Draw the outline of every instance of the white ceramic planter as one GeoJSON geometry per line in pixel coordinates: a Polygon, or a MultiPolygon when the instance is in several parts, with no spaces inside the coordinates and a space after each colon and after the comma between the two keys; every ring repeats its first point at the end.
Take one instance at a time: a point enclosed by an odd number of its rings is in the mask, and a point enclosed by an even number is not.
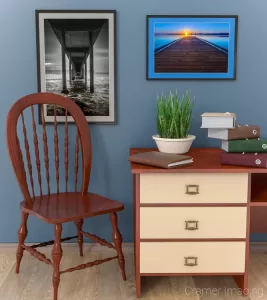
{"type": "Polygon", "coordinates": [[[189,135],[187,136],[189,137],[182,139],[172,139],[160,138],[159,135],[153,135],[152,137],[155,141],[160,152],[178,154],[184,154],[188,152],[192,144],[196,137],[197,136],[189,135]]]}

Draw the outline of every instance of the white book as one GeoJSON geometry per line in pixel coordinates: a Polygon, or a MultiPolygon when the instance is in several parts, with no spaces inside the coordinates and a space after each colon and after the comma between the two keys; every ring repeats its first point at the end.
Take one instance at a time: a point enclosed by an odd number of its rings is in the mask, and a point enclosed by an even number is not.
{"type": "Polygon", "coordinates": [[[216,128],[209,128],[208,131],[208,137],[211,138],[219,139],[224,140],[228,140],[228,129],[216,128]]]}
{"type": "Polygon", "coordinates": [[[228,113],[205,113],[201,115],[202,119],[202,124],[201,128],[221,128],[223,129],[234,128],[236,124],[236,114],[226,112],[228,113]]]}
{"type": "Polygon", "coordinates": [[[221,149],[227,152],[229,151],[229,141],[225,140],[222,140],[222,142],[221,149]]]}

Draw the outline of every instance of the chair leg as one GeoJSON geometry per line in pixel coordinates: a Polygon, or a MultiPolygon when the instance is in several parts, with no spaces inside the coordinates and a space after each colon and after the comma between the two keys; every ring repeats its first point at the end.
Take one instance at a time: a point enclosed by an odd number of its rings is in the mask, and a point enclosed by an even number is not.
{"type": "Polygon", "coordinates": [[[28,233],[27,226],[27,221],[29,214],[22,211],[22,222],[18,232],[18,242],[19,242],[16,255],[17,262],[16,263],[16,274],[18,274],[19,273],[20,265],[23,255],[24,249],[22,245],[23,245],[28,233]]]}
{"type": "Polygon", "coordinates": [[[62,229],[62,224],[56,224],[55,227],[55,238],[54,245],[52,251],[52,256],[54,269],[53,274],[53,280],[54,296],[54,300],[57,300],[58,298],[58,289],[60,281],[60,264],[62,257],[61,239],[62,229]]]}
{"type": "Polygon", "coordinates": [[[83,220],[81,219],[80,221],[76,222],[77,231],[78,239],[78,243],[80,252],[80,256],[83,256],[83,234],[81,233],[83,225],[83,220]]]}
{"type": "Polygon", "coordinates": [[[118,259],[119,264],[121,269],[122,275],[124,281],[126,280],[125,265],[125,261],[124,256],[122,250],[122,236],[119,230],[117,222],[117,214],[115,213],[110,213],[110,218],[113,230],[113,241],[117,251],[118,259]]]}

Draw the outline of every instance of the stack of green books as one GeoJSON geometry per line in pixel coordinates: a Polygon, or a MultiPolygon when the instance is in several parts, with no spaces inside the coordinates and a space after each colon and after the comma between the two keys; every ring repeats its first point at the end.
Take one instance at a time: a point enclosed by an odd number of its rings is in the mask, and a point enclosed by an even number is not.
{"type": "Polygon", "coordinates": [[[225,151],[229,153],[267,153],[267,139],[263,139],[259,138],[258,139],[234,140],[224,140],[223,139],[221,148],[225,151]]]}

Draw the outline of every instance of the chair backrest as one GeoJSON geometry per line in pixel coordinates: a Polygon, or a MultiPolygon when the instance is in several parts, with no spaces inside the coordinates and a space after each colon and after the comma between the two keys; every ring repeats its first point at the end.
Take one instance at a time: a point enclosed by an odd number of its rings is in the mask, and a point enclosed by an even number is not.
{"type": "Polygon", "coordinates": [[[60,193],[59,182],[60,178],[59,165],[58,121],[56,115],[57,107],[61,107],[65,109],[64,141],[65,191],[68,192],[69,166],[69,140],[68,115],[72,116],[77,128],[76,134],[74,179],[75,181],[75,191],[77,191],[79,160],[79,145],[81,145],[82,169],[82,179],[81,194],[87,193],[90,178],[92,155],[90,133],[87,121],[81,109],[71,100],[65,97],[59,95],[48,93],[36,93],[24,97],[20,99],[13,105],[8,114],[6,128],[6,134],[8,150],[11,162],[19,185],[27,205],[31,206],[36,195],[32,163],[32,153],[31,153],[28,139],[25,118],[23,111],[30,106],[31,114],[32,136],[34,147],[35,161],[37,172],[37,178],[39,185],[40,197],[44,194],[50,194],[50,182],[49,151],[47,133],[43,105],[46,104],[53,105],[54,111],[54,121],[52,126],[54,127],[54,143],[53,147],[54,155],[54,163],[56,175],[56,192],[60,193]],[[42,134],[43,154],[43,163],[41,163],[36,122],[34,110],[34,105],[40,105],[40,113],[42,134]],[[18,119],[21,118],[24,141],[24,151],[21,148],[17,130],[18,119]],[[43,191],[42,181],[46,179],[47,187],[47,193],[43,191]],[[28,172],[29,184],[31,188],[31,194],[27,182],[27,174],[25,168],[26,164],[28,168],[28,172]],[[45,178],[42,178],[42,164],[45,168],[45,178]],[[23,156],[24,152],[26,162],[24,164],[23,156]]]}

